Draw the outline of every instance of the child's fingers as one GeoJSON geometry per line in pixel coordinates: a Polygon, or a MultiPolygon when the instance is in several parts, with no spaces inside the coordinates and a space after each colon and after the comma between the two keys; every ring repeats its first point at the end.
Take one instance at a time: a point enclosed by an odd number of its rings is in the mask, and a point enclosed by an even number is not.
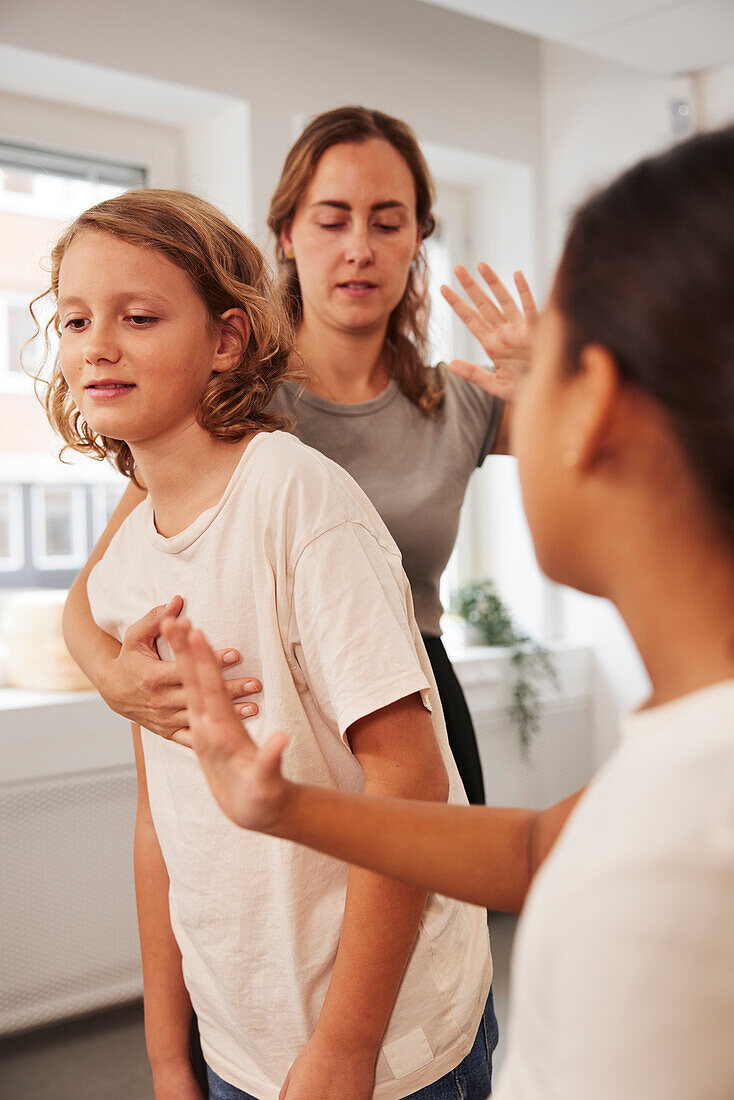
{"type": "Polygon", "coordinates": [[[258,752],[256,763],[256,770],[260,778],[269,779],[279,774],[281,758],[289,740],[288,735],[281,731],[273,734],[266,740],[258,752]]]}
{"type": "Polygon", "coordinates": [[[161,625],[161,631],[168,641],[173,651],[186,698],[187,705],[191,714],[201,714],[203,710],[203,702],[197,669],[191,652],[190,643],[191,625],[189,621],[170,618],[165,618],[161,625]]]}

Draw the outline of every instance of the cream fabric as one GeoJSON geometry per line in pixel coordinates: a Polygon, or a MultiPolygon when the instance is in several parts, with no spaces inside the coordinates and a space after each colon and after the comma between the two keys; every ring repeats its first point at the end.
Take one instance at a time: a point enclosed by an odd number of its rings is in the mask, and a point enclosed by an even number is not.
{"type": "Polygon", "coordinates": [[[508,1060],[497,1084],[494,1100],[730,1100],[734,1095],[734,681],[728,681],[626,719],[622,744],[582,798],[532,888],[518,931],[513,962],[508,1060]]]}
{"type": "MultiPolygon", "coordinates": [[[[243,661],[230,675],[250,673],[263,681],[262,710],[247,726],[256,742],[283,728],[292,736],[285,758],[285,774],[306,782],[357,792],[363,788],[363,774],[344,735],[354,721],[410,694],[420,692],[432,716],[450,781],[452,803],[466,801],[450,752],[432,672],[414,619],[410,591],[395,543],[365,495],[343,469],[286,433],[258,434],[247,447],[219,504],[171,539],[157,533],[149,499],[128,517],[88,581],[89,597],[96,622],[117,638],[145,611],[179,593],[185,598],[184,614],[205,631],[215,647],[237,646],[243,661]]],[[[275,1100],[290,1065],[314,1029],[332,971],[343,914],[348,866],[289,843],[239,830],[218,810],[191,750],[142,731],[151,810],[170,879],[170,920],[182,953],[185,980],[199,1021],[205,1058],[222,1078],[262,1100],[275,1100]]],[[[408,1095],[451,1070],[471,1049],[492,979],[485,911],[434,895],[429,900],[378,1060],[375,1097],[391,1100],[408,1095]]],[[[161,639],[161,657],[170,657],[161,639]]]]}

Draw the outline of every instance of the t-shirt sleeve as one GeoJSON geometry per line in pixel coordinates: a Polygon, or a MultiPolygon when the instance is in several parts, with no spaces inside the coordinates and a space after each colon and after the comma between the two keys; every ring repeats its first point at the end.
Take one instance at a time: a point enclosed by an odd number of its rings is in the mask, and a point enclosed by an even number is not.
{"type": "Polygon", "coordinates": [[[487,456],[493,452],[499,431],[505,404],[502,400],[489,394],[478,386],[454,374],[448,368],[445,363],[440,363],[436,369],[440,373],[446,388],[446,399],[452,411],[449,415],[456,418],[455,430],[465,435],[475,455],[475,467],[481,466],[487,456]]]}
{"type": "Polygon", "coordinates": [[[315,701],[327,721],[346,742],[345,733],[355,721],[413,693],[420,692],[427,710],[429,684],[417,653],[411,618],[411,595],[398,553],[385,548],[370,530],[358,523],[344,522],[314,538],[300,554],[294,569],[291,619],[289,625],[289,643],[315,701]]]}
{"type": "Polygon", "coordinates": [[[489,402],[484,404],[487,420],[487,430],[482,441],[477,461],[477,467],[481,466],[488,455],[492,453],[495,447],[504,410],[505,403],[499,398],[484,393],[489,402]]]}

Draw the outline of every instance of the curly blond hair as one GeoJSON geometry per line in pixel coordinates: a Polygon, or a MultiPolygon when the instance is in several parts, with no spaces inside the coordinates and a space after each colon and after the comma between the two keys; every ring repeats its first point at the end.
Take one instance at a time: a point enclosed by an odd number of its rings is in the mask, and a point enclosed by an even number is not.
{"type": "MultiPolygon", "coordinates": [[[[416,217],[424,241],[435,231],[436,223],[433,208],[435,189],[429,169],[414,133],[404,121],[379,111],[357,106],[345,106],[322,113],[311,120],[289,151],[270,205],[268,225],[276,239],[276,259],[291,321],[297,329],[302,318],[303,302],[295,261],[285,255],[280,239],[282,228],[291,221],[324,153],[335,145],[352,143],[361,144],[371,139],[386,140],[403,157],[413,176],[416,194],[416,217]]],[[[418,257],[411,267],[403,296],[389,317],[385,346],[389,367],[403,393],[429,418],[436,418],[442,405],[445,391],[440,372],[427,369],[429,308],[426,251],[422,246],[418,257]]]]}
{"type": "MultiPolygon", "coordinates": [[[[214,206],[191,193],[162,189],[137,189],[104,201],[82,213],[64,232],[51,253],[51,286],[33,300],[30,307],[38,335],[41,329],[33,306],[48,295],[58,298],[60,263],[73,240],[82,232],[97,231],[160,253],[186,273],[206,307],[212,324],[221,323],[221,314],[235,307],[244,310],[252,332],[234,369],[212,375],[202,395],[197,415],[198,423],[215,439],[237,441],[253,430],[273,430],[287,425],[285,419],[267,408],[280,383],[289,376],[288,361],[293,345],[293,328],[279,290],[260,250],[214,206]]],[[[42,376],[43,366],[36,377],[37,391],[51,424],[65,442],[62,452],[69,448],[99,459],[109,459],[137,485],[134,460],[127,443],[94,433],[77,409],[60,368],[58,353],[47,380],[42,376]],[[46,389],[42,397],[38,385],[46,389]]],[[[49,352],[49,328],[60,334],[58,311],[45,327],[46,360],[49,352]]]]}

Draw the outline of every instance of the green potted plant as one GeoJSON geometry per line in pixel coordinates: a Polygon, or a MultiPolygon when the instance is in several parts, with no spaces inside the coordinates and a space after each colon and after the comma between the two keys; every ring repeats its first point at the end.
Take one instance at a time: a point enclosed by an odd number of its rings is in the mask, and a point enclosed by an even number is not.
{"type": "Polygon", "coordinates": [[[558,672],[547,649],[517,628],[508,609],[499,596],[492,581],[486,578],[472,581],[459,588],[452,597],[450,610],[467,624],[467,636],[485,645],[510,648],[514,677],[510,715],[517,728],[522,755],[526,756],[531,742],[532,734],[538,731],[540,722],[540,701],[539,684],[544,678],[549,680],[556,689],[559,685],[558,672]]]}

